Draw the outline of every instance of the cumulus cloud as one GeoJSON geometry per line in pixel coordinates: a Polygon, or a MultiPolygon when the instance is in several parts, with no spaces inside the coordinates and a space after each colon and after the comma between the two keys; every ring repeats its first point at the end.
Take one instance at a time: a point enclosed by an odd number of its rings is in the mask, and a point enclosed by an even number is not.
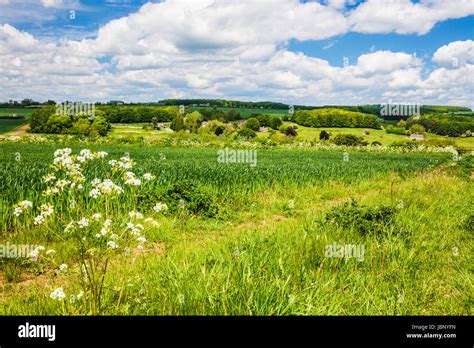
{"type": "MultiPolygon", "coordinates": [[[[191,2],[171,1],[144,4],[138,12],[109,22],[100,28],[95,38],[84,40],[43,41],[8,24],[0,25],[0,82],[4,87],[0,92],[0,100],[15,98],[104,100],[119,98],[125,100],[152,100],[177,97],[219,97],[252,100],[279,100],[292,103],[321,104],[379,103],[391,98],[411,98],[407,101],[457,103],[468,101],[473,89],[472,40],[454,42],[438,49],[432,59],[439,67],[424,75],[424,61],[406,52],[374,51],[360,55],[352,65],[334,66],[326,60],[286,49],[288,40],[319,40],[343,34],[351,30],[368,31],[372,30],[421,33],[428,29],[419,25],[379,18],[365,19],[364,13],[377,5],[371,1],[358,5],[351,12],[344,8],[348,1],[330,1],[326,6],[315,2],[304,3],[294,0],[278,0],[270,6],[262,2],[240,2],[200,0],[191,2]],[[458,69],[452,69],[449,65],[454,56],[459,62],[458,69]]],[[[440,2],[424,1],[416,4],[393,0],[393,4],[412,9],[418,18],[422,14],[433,21],[460,16],[461,11],[440,2]]]]}
{"type": "Polygon", "coordinates": [[[474,40],[467,40],[465,41],[456,41],[449,44],[441,47],[434,53],[432,61],[444,67],[451,68],[458,68],[463,66],[469,62],[474,62],[474,40]]]}
{"type": "Polygon", "coordinates": [[[423,0],[418,3],[413,3],[409,0],[367,0],[350,13],[348,19],[351,24],[353,31],[365,33],[385,33],[394,32],[400,34],[425,34],[429,32],[437,22],[443,21],[449,19],[462,17],[474,14],[474,2],[471,0],[459,0],[455,1],[437,0],[423,0]]]}

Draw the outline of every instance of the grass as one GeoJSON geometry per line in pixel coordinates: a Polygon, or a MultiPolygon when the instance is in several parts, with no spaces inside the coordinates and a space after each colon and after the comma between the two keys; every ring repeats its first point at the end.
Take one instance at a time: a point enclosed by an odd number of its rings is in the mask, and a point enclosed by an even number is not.
{"type": "MultiPolygon", "coordinates": [[[[98,313],[133,315],[404,315],[472,315],[472,287],[471,266],[472,231],[467,230],[464,220],[471,215],[474,192],[469,181],[453,175],[451,167],[445,167],[450,156],[443,154],[350,153],[347,163],[338,152],[258,150],[258,166],[218,164],[214,149],[186,149],[125,146],[92,146],[91,149],[109,151],[108,160],[128,154],[137,161],[136,173],[150,172],[157,176],[148,186],[140,187],[138,196],[131,190],[111,204],[114,223],[125,222],[129,211],[134,210],[148,214],[147,197],[155,197],[175,183],[191,179],[209,200],[217,202],[221,213],[215,218],[181,212],[155,215],[160,227],[147,227],[144,233],[148,240],[143,251],[134,250],[129,257],[119,252],[108,256],[110,261],[98,313]],[[368,208],[384,205],[397,206],[394,226],[384,226],[382,233],[361,235],[355,229],[342,227],[325,220],[326,213],[353,197],[368,208]],[[325,247],[335,242],[341,244],[356,244],[365,246],[365,261],[325,257],[325,247]]],[[[1,314],[91,314],[91,293],[86,292],[83,299],[74,303],[51,300],[49,293],[61,286],[67,295],[79,293],[82,289],[79,272],[80,256],[76,245],[62,230],[70,219],[105,211],[103,204],[87,198],[74,209],[59,202],[72,194],[48,199],[39,194],[46,186],[40,178],[48,172],[53,150],[58,146],[29,144],[4,144],[0,159],[2,202],[2,239],[9,242],[40,244],[57,251],[51,259],[34,263],[2,262],[0,309],[1,314]],[[22,199],[29,199],[36,204],[47,201],[55,204],[56,213],[45,226],[36,226],[27,221],[19,224],[11,220],[11,206],[22,199]],[[66,272],[57,270],[61,262],[70,266],[66,272]],[[13,160],[18,152],[22,156],[19,161],[13,160]]],[[[87,179],[100,175],[101,165],[96,165],[87,179]]]]}

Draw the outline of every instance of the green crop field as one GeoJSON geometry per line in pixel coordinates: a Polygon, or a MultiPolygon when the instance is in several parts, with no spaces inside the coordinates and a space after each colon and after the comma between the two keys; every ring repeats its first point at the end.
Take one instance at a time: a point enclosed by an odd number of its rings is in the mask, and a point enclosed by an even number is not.
{"type": "Polygon", "coordinates": [[[472,166],[472,156],[461,157],[456,163],[447,153],[379,153],[302,150],[257,150],[255,165],[219,161],[219,149],[181,148],[160,148],[151,146],[87,145],[88,151],[79,151],[87,146],[72,145],[70,150],[54,151],[66,145],[4,143],[0,152],[1,226],[0,237],[4,243],[36,246],[30,259],[2,259],[0,314],[10,314],[219,315],[423,315],[472,314],[470,264],[473,190],[466,174],[472,166]],[[364,252],[353,258],[331,257],[327,247],[338,244],[362,246],[364,252]]]}
{"type": "Polygon", "coordinates": [[[3,134],[11,131],[22,125],[26,123],[25,119],[0,119],[0,134],[3,134]]]}

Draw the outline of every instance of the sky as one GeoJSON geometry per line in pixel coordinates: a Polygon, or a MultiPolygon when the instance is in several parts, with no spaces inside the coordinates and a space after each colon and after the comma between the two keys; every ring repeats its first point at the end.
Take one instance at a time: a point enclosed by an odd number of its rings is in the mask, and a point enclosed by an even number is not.
{"type": "Polygon", "coordinates": [[[348,105],[376,103],[415,103],[441,105],[456,105],[474,107],[474,0],[329,0],[309,1],[287,0],[179,0],[148,1],[137,0],[0,0],[0,100],[31,98],[40,101],[49,100],[100,101],[117,100],[141,102],[173,98],[207,98],[255,101],[278,101],[293,104],[320,105],[348,105]]]}

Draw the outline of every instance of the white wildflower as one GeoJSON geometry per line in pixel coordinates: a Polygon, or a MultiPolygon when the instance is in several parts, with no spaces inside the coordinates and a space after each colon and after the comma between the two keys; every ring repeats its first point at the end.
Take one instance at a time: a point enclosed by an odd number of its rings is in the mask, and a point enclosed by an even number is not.
{"type": "Polygon", "coordinates": [[[108,243],[107,241],[107,246],[113,249],[116,249],[118,247],[117,243],[116,243],[113,241],[109,241],[108,243]]]}
{"type": "Polygon", "coordinates": [[[92,219],[97,220],[95,221],[99,221],[102,217],[102,214],[98,213],[96,213],[92,215],[92,219]]]}
{"type": "Polygon", "coordinates": [[[63,288],[57,288],[50,294],[50,298],[54,300],[60,301],[65,299],[66,297],[65,292],[64,294],[63,288]]]}
{"type": "Polygon", "coordinates": [[[156,177],[150,173],[145,173],[143,176],[144,180],[149,181],[153,180],[156,177]]]}
{"type": "Polygon", "coordinates": [[[81,229],[87,227],[89,224],[89,220],[87,218],[83,218],[77,222],[77,224],[81,229]]]}
{"type": "Polygon", "coordinates": [[[156,203],[156,204],[153,208],[154,211],[158,213],[158,212],[165,211],[168,209],[168,205],[167,207],[166,203],[156,203]]]}

